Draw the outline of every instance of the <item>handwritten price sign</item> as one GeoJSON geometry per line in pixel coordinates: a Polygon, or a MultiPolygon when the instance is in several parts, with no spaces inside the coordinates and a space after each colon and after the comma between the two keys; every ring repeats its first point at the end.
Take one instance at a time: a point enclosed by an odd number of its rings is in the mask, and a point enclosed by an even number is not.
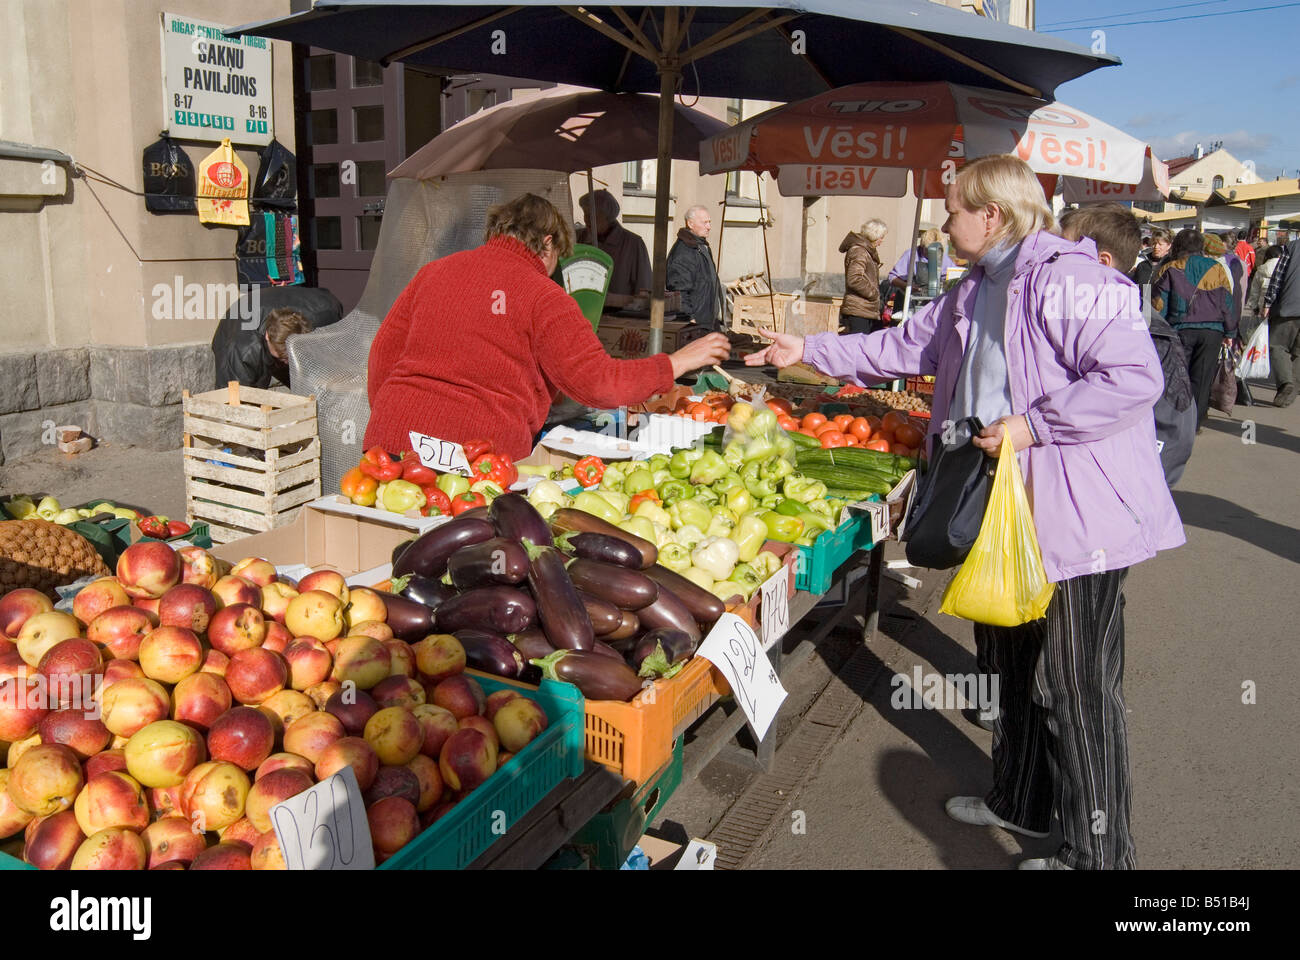
{"type": "Polygon", "coordinates": [[[762,740],[787,695],[754,631],[736,615],[727,613],[720,618],[696,652],[715,665],[728,681],[758,740],[762,740]]]}
{"type": "Polygon", "coordinates": [[[373,870],[375,865],[372,842],[364,805],[354,770],[346,765],[337,773],[307,790],[272,807],[270,813],[273,825],[287,868],[293,870],[373,870]]]}
{"type": "Polygon", "coordinates": [[[789,604],[788,600],[789,570],[784,566],[762,584],[761,591],[761,604],[760,608],[763,651],[769,650],[789,630],[789,604]]]}
{"type": "Polygon", "coordinates": [[[422,434],[415,431],[409,431],[411,445],[423,465],[432,469],[444,472],[454,472],[468,475],[472,472],[471,467],[461,445],[422,434]]]}

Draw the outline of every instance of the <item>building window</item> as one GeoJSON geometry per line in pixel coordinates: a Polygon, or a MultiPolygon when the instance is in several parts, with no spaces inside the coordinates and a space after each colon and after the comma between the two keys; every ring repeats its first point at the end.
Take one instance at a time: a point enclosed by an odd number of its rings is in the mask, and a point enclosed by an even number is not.
{"type": "Polygon", "coordinates": [[[313,245],[318,250],[342,250],[341,221],[340,217],[318,217],[313,219],[313,245]]]}
{"type": "Polygon", "coordinates": [[[384,140],[384,108],[380,105],[356,107],[353,108],[355,128],[355,134],[354,138],[356,142],[370,142],[384,140]]]}
{"type": "Polygon", "coordinates": [[[364,87],[381,86],[383,82],[383,67],[377,62],[361,58],[353,57],[353,87],[364,87]]]}
{"type": "Polygon", "coordinates": [[[357,161],[357,195],[362,197],[371,196],[384,196],[386,192],[386,185],[385,181],[386,165],[384,161],[377,160],[373,161],[357,161]]]}
{"type": "Polygon", "coordinates": [[[731,171],[726,174],[726,181],[725,194],[728,199],[735,199],[741,197],[740,186],[741,171],[731,171]]]}
{"type": "Polygon", "coordinates": [[[642,189],[643,165],[643,161],[624,162],[623,185],[625,189],[638,190],[642,189]]]}
{"type": "Polygon", "coordinates": [[[337,198],[340,194],[340,168],[338,163],[326,163],[322,164],[313,164],[311,168],[311,178],[312,196],[316,198],[337,198]]]}
{"type": "Polygon", "coordinates": [[[338,120],[336,108],[310,110],[310,138],[313,145],[337,144],[338,140],[338,120]]]}
{"type": "Polygon", "coordinates": [[[308,73],[308,86],[311,91],[332,90],[336,88],[336,67],[334,54],[323,54],[309,57],[307,61],[308,73]]]}
{"type": "Polygon", "coordinates": [[[382,220],[382,214],[366,214],[356,218],[358,231],[358,249],[364,251],[372,251],[376,249],[382,220]]]}
{"type": "Polygon", "coordinates": [[[1216,175],[1212,181],[1212,190],[1220,190],[1224,185],[1224,177],[1221,175],[1216,175]]]}

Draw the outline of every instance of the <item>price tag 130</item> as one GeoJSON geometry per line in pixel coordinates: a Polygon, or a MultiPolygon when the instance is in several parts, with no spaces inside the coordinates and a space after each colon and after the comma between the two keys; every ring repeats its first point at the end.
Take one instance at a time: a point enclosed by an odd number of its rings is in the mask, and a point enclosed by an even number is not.
{"type": "Polygon", "coordinates": [[[354,770],[346,765],[337,773],[307,790],[271,807],[270,816],[286,866],[291,870],[373,870],[375,865],[372,842],[365,808],[354,770]]]}
{"type": "Polygon", "coordinates": [[[719,619],[696,652],[715,665],[728,681],[758,740],[762,740],[787,694],[753,630],[735,614],[727,613],[719,619]]]}
{"type": "Polygon", "coordinates": [[[769,650],[789,630],[789,569],[783,565],[780,570],[761,585],[761,603],[760,607],[762,642],[763,651],[769,650]]]}
{"type": "Polygon", "coordinates": [[[454,472],[468,475],[473,472],[461,445],[422,434],[410,430],[409,435],[412,448],[424,466],[444,472],[454,472]]]}

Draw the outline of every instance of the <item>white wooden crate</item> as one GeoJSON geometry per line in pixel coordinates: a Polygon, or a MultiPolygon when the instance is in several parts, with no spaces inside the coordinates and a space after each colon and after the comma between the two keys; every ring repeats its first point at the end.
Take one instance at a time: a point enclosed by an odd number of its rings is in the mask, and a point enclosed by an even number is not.
{"type": "Polygon", "coordinates": [[[245,387],[233,382],[227,388],[191,396],[187,390],[183,398],[184,428],[184,470],[186,478],[187,520],[208,522],[214,543],[225,543],[292,523],[304,504],[320,497],[320,449],[315,398],[245,387]]]}

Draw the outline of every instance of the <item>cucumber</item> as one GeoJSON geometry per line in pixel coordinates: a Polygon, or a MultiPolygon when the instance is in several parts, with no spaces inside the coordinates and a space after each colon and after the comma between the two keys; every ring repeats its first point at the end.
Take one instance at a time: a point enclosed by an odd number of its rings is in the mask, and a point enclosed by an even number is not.
{"type": "Polygon", "coordinates": [[[785,431],[796,447],[812,450],[817,450],[821,449],[820,442],[817,438],[808,436],[808,435],[794,431],[785,431]]]}

